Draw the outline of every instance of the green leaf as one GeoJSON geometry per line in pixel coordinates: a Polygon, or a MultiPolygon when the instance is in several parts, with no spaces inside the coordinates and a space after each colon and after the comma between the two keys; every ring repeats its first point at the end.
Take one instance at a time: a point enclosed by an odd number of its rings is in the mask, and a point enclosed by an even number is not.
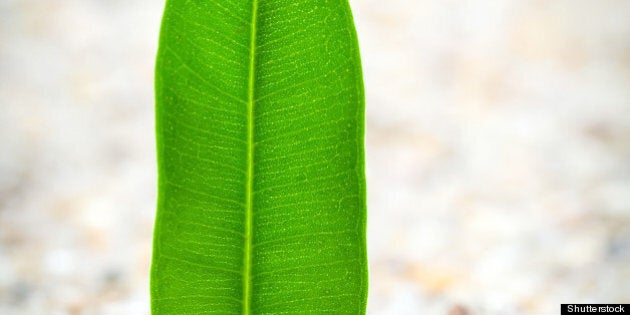
{"type": "Polygon", "coordinates": [[[364,130],[364,98],[358,44],[347,0],[311,0],[307,1],[269,0],[232,1],[220,0],[168,0],[163,18],[156,72],[156,116],[159,186],[151,280],[152,312],[159,314],[365,314],[367,275],[365,232],[366,211],[363,138],[364,130]]]}

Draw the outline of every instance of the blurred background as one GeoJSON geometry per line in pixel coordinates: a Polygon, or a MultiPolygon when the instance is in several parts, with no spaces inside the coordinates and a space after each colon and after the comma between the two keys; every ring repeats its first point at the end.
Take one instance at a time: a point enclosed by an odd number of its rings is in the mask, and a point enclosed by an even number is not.
{"type": "MultiPolygon", "coordinates": [[[[630,12],[629,0],[389,0],[352,0],[361,45],[367,98],[367,151],[370,277],[369,314],[557,314],[561,303],[630,303],[630,12]]],[[[149,314],[148,278],[156,187],[153,118],[153,67],[163,1],[117,0],[0,0],[0,314],[149,314]]]]}

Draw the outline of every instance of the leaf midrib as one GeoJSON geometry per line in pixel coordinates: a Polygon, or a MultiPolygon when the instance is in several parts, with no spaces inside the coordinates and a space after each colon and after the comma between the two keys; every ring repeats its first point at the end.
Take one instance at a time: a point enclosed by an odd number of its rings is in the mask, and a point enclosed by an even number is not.
{"type": "Polygon", "coordinates": [[[250,43],[249,66],[247,111],[247,132],[248,136],[247,145],[247,174],[246,193],[245,234],[243,282],[243,315],[249,315],[251,311],[251,292],[252,238],[253,226],[252,222],[253,216],[253,178],[254,148],[254,113],[255,91],[255,67],[257,20],[258,0],[252,0],[252,14],[250,30],[250,43]]]}

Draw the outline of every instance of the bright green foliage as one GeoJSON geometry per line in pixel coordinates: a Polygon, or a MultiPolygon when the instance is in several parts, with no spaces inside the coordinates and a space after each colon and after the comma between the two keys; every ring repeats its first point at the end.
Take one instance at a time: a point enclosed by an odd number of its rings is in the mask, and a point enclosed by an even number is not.
{"type": "Polygon", "coordinates": [[[347,0],[168,0],[162,26],[156,74],[156,110],[159,175],[158,215],[156,219],[151,289],[153,314],[365,314],[367,279],[365,235],[364,119],[364,98],[357,40],[347,0]]]}

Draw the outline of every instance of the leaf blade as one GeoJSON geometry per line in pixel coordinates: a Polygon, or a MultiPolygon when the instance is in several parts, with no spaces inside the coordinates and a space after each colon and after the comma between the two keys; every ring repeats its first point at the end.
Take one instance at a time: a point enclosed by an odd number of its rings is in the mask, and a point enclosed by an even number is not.
{"type": "Polygon", "coordinates": [[[364,313],[367,288],[367,273],[365,247],[365,182],[363,164],[363,89],[356,37],[348,5],[345,1],[313,1],[296,6],[289,1],[255,2],[183,1],[169,0],[163,20],[156,72],[156,124],[158,148],[159,187],[152,270],[152,309],[155,314],[230,313],[364,313]]]}

